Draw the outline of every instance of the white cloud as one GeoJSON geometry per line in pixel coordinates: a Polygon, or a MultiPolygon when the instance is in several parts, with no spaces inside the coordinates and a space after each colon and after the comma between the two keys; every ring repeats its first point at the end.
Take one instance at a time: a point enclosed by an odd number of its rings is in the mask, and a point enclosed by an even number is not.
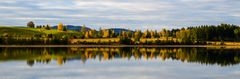
{"type": "Polygon", "coordinates": [[[60,20],[57,18],[30,18],[24,17],[21,17],[17,18],[12,18],[10,19],[23,20],[60,20]]]}
{"type": "Polygon", "coordinates": [[[0,9],[3,10],[26,10],[28,8],[14,6],[0,6],[0,9]]]}
{"type": "Polygon", "coordinates": [[[180,1],[189,2],[202,2],[206,3],[211,2],[218,2],[227,1],[225,0],[182,0],[180,1]]]}
{"type": "Polygon", "coordinates": [[[114,20],[135,20],[140,21],[153,20],[168,20],[163,18],[167,18],[167,16],[163,16],[155,15],[157,16],[153,15],[148,15],[144,16],[140,15],[132,15],[130,16],[97,16],[95,17],[108,18],[114,20]]]}
{"type": "Polygon", "coordinates": [[[132,1],[126,0],[70,0],[37,0],[7,0],[9,1],[3,0],[5,1],[0,1],[0,13],[1,19],[0,25],[8,25],[10,21],[13,22],[9,25],[25,25],[25,21],[24,23],[16,22],[19,20],[25,20],[23,21],[33,20],[38,22],[42,24],[51,22],[56,23],[62,21],[65,23],[93,25],[96,24],[113,24],[120,25],[118,24],[131,25],[138,24],[140,28],[140,26],[146,28],[145,24],[152,25],[180,26],[191,26],[205,24],[217,24],[222,22],[226,23],[230,23],[239,24],[236,20],[240,20],[239,14],[240,10],[238,7],[240,5],[240,1],[236,0],[230,0],[232,1],[226,0],[178,0],[174,1],[164,0],[130,0],[132,1]]]}
{"type": "Polygon", "coordinates": [[[1,0],[1,3],[16,3],[16,1],[14,0],[1,0]]]}
{"type": "Polygon", "coordinates": [[[103,9],[102,11],[104,11],[104,9],[118,10],[123,10],[131,12],[135,12],[148,11],[155,11],[163,9],[167,9],[172,7],[175,5],[171,5],[168,3],[161,2],[161,3],[144,2],[136,2],[132,3],[126,2],[117,2],[106,0],[108,1],[104,0],[106,1],[99,0],[93,1],[81,1],[75,0],[72,5],[64,4],[55,4],[55,5],[54,4],[50,2],[46,2],[37,4],[41,9],[58,9],[75,10],[81,9],[96,10],[103,9]],[[51,6],[52,5],[54,5],[55,6],[51,6]]]}
{"type": "Polygon", "coordinates": [[[239,17],[240,19],[240,13],[234,13],[230,15],[234,17],[239,17]]]}

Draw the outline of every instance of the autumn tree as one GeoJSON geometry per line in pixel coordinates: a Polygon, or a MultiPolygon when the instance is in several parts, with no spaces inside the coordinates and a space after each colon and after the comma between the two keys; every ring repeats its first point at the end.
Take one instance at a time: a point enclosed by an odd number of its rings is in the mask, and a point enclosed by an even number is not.
{"type": "Polygon", "coordinates": [[[150,36],[151,38],[155,38],[155,34],[154,31],[150,31],[150,36]]]}
{"type": "Polygon", "coordinates": [[[185,44],[193,44],[194,42],[192,34],[192,31],[188,29],[184,30],[185,29],[181,30],[180,31],[175,34],[177,34],[177,38],[180,43],[185,44]]]}
{"type": "Polygon", "coordinates": [[[142,34],[141,30],[138,30],[134,32],[134,38],[136,39],[140,39],[142,35],[142,34]]]}
{"type": "Polygon", "coordinates": [[[58,31],[63,31],[63,23],[59,23],[58,26],[57,30],[58,28],[58,31]]]}
{"type": "Polygon", "coordinates": [[[168,30],[164,28],[163,28],[161,32],[160,33],[162,37],[169,37],[169,30],[168,30]]]}
{"type": "Polygon", "coordinates": [[[142,35],[142,34],[141,30],[136,30],[134,33],[133,38],[134,36],[135,43],[139,43],[140,39],[142,35]]]}
{"type": "Polygon", "coordinates": [[[85,31],[85,36],[83,37],[88,38],[90,37],[90,31],[86,32],[85,31]]]}
{"type": "Polygon", "coordinates": [[[114,30],[110,30],[110,36],[111,38],[116,37],[116,34],[114,30]]]}
{"type": "Polygon", "coordinates": [[[127,36],[127,32],[125,31],[121,31],[120,36],[121,37],[122,37],[126,38],[127,36]]]}
{"type": "Polygon", "coordinates": [[[91,37],[93,38],[97,38],[97,32],[94,28],[94,30],[91,30],[91,37]]]}
{"type": "Polygon", "coordinates": [[[148,29],[143,33],[143,38],[150,38],[151,36],[151,34],[148,29]]]}
{"type": "Polygon", "coordinates": [[[108,38],[110,35],[110,30],[108,29],[104,30],[103,31],[103,36],[104,38],[108,38]]]}
{"type": "Polygon", "coordinates": [[[35,26],[34,22],[32,21],[31,21],[27,23],[27,27],[32,28],[36,27],[35,26]]]}
{"type": "Polygon", "coordinates": [[[90,30],[85,33],[85,38],[96,38],[97,36],[97,32],[94,28],[93,30],[90,30]]]}

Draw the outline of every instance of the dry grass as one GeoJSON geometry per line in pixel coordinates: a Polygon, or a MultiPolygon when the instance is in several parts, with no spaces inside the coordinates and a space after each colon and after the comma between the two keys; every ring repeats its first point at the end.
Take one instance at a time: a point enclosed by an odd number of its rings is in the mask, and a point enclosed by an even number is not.
{"type": "Polygon", "coordinates": [[[120,38],[95,38],[91,39],[72,39],[71,41],[72,45],[73,43],[82,42],[92,42],[96,43],[101,42],[119,42],[120,40],[120,38]]]}
{"type": "Polygon", "coordinates": [[[167,37],[163,37],[159,38],[142,38],[141,37],[140,42],[144,43],[147,42],[153,42],[153,43],[157,41],[157,40],[164,41],[170,40],[177,41],[177,39],[175,38],[170,37],[166,38],[167,37]]]}
{"type": "MultiPolygon", "coordinates": [[[[223,42],[224,44],[222,45],[232,45],[236,46],[240,45],[240,42],[223,42]]],[[[221,45],[221,42],[219,41],[208,41],[207,44],[212,45],[221,45]]]]}

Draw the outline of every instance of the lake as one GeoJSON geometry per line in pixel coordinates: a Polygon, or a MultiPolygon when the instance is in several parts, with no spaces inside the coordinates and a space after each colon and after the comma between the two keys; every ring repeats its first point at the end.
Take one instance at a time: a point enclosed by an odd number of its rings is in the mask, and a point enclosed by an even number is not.
{"type": "Polygon", "coordinates": [[[240,49],[234,48],[218,48],[196,47],[160,47],[156,48],[152,47],[145,48],[139,47],[112,47],[96,48],[92,47],[85,48],[87,47],[43,47],[45,48],[37,47],[0,47],[0,79],[240,79],[240,49]]]}

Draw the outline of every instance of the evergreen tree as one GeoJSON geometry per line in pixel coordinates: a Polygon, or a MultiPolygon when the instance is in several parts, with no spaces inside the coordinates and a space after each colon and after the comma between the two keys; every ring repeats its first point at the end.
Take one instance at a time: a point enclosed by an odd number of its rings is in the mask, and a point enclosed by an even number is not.
{"type": "Polygon", "coordinates": [[[98,38],[102,38],[102,29],[100,27],[97,35],[98,38]]]}
{"type": "Polygon", "coordinates": [[[48,30],[50,30],[50,28],[51,30],[50,25],[46,25],[45,29],[48,30]]]}
{"type": "Polygon", "coordinates": [[[67,26],[64,26],[63,29],[63,31],[67,31],[67,26]]]}
{"type": "Polygon", "coordinates": [[[84,24],[81,29],[81,32],[84,33],[86,32],[86,26],[84,24]]]}

